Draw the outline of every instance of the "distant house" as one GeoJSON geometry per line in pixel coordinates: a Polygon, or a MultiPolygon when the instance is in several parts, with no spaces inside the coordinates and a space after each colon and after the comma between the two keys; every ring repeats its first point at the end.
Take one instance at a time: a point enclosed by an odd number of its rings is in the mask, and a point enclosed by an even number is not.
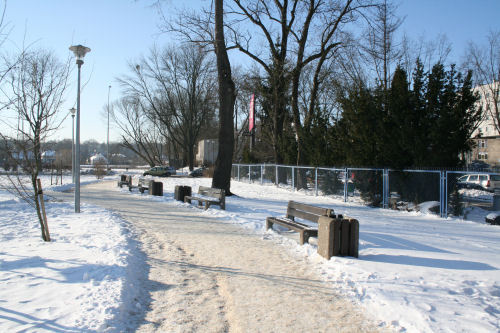
{"type": "MultiPolygon", "coordinates": [[[[24,153],[22,151],[20,152],[16,152],[12,153],[12,158],[15,160],[20,161],[25,159],[24,153]]],[[[34,156],[33,152],[29,151],[28,150],[27,159],[31,161],[34,160],[34,156]]]]}
{"type": "Polygon", "coordinates": [[[127,158],[124,154],[116,153],[115,154],[111,154],[110,161],[110,163],[115,164],[124,164],[127,162],[127,158]]]}
{"type": "Polygon", "coordinates": [[[475,87],[474,91],[479,93],[480,97],[479,102],[483,110],[483,118],[477,130],[472,135],[476,145],[469,158],[469,162],[473,160],[479,160],[491,165],[492,166],[500,166],[500,135],[496,127],[492,113],[494,105],[494,101],[491,95],[493,91],[498,91],[500,87],[500,82],[496,82],[489,84],[475,87]]]}
{"type": "Polygon", "coordinates": [[[55,162],[56,158],[56,152],[52,150],[47,150],[49,151],[44,151],[41,155],[43,165],[44,164],[52,164],[55,162]]]}
{"type": "Polygon", "coordinates": [[[196,163],[203,165],[214,165],[218,154],[218,139],[205,139],[198,142],[198,151],[196,155],[196,163]]]}
{"type": "Polygon", "coordinates": [[[91,165],[102,164],[107,164],[108,162],[106,158],[101,153],[97,153],[95,154],[89,158],[89,160],[91,165]]]}

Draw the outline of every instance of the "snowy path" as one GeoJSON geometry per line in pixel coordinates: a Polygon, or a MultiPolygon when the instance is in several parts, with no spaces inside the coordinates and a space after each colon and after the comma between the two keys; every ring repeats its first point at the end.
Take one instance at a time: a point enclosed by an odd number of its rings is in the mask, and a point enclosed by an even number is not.
{"type": "MultiPolygon", "coordinates": [[[[148,259],[144,269],[149,271],[148,280],[141,282],[145,297],[137,303],[149,306],[147,313],[135,315],[145,317],[136,330],[142,332],[162,331],[175,332],[245,332],[250,331],[273,332],[296,331],[340,331],[344,332],[377,331],[376,327],[371,323],[348,301],[339,296],[331,286],[325,283],[310,269],[305,261],[291,256],[275,243],[228,222],[202,214],[198,211],[166,202],[158,202],[146,197],[131,196],[114,189],[115,182],[105,182],[82,187],[82,201],[119,211],[123,218],[131,222],[137,231],[142,248],[148,259]]],[[[64,194],[70,199],[71,194],[64,194]]]]}

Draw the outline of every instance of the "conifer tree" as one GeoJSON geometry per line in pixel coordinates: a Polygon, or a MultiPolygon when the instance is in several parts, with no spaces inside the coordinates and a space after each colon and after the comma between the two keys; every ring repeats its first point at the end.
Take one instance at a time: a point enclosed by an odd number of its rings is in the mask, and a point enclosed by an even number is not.
{"type": "Polygon", "coordinates": [[[410,93],[408,87],[407,73],[399,66],[395,70],[391,86],[388,92],[388,106],[384,124],[385,126],[385,136],[383,152],[384,152],[384,166],[390,166],[393,168],[400,169],[411,166],[413,162],[411,151],[414,144],[411,135],[411,117],[412,109],[410,103],[410,93]]]}

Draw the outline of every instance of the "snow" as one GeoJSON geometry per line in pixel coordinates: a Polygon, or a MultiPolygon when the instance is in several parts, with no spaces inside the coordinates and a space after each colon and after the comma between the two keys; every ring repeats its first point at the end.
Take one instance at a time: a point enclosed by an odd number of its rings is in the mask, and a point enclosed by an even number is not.
{"type": "MultiPolygon", "coordinates": [[[[149,200],[164,201],[196,210],[200,215],[206,214],[230,221],[277,243],[294,256],[307,259],[311,269],[364,309],[382,328],[404,332],[500,332],[500,279],[498,254],[500,250],[500,226],[486,224],[483,219],[490,212],[477,208],[468,212],[468,220],[456,218],[440,219],[424,207],[418,212],[394,211],[368,207],[352,202],[345,203],[335,198],[317,197],[308,193],[291,192],[274,186],[232,182],[232,191],[238,196],[226,197],[226,212],[216,207],[204,211],[173,199],[174,185],[189,185],[196,193],[198,185],[210,186],[212,180],[204,178],[172,178],[156,178],[163,183],[164,197],[152,197],[125,189],[114,188],[131,196],[146,196],[149,200]],[[328,261],[317,254],[315,241],[301,247],[290,233],[265,230],[265,217],[284,215],[288,200],[293,200],[332,208],[337,212],[358,219],[360,223],[360,241],[359,258],[335,257],[328,261]]],[[[126,330],[126,317],[137,306],[132,286],[144,273],[132,226],[115,214],[95,206],[85,205],[81,214],[74,214],[72,203],[50,202],[46,204],[52,243],[42,242],[35,214],[27,205],[4,192],[0,193],[0,331],[52,331],[91,330],[117,332],[126,330]]],[[[96,181],[94,177],[83,176],[82,181],[96,181]]],[[[69,188],[65,184],[60,190],[69,188]]]]}

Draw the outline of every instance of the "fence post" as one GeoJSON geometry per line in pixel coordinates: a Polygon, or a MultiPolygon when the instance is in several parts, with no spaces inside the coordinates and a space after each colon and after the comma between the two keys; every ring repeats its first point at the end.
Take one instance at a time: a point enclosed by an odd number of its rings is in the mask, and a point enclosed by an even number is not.
{"type": "Polygon", "coordinates": [[[239,182],[240,180],[240,166],[238,163],[237,168],[238,166],[237,172],[237,176],[239,182]]]}
{"type": "Polygon", "coordinates": [[[292,191],[295,191],[295,175],[294,170],[295,172],[295,168],[294,166],[290,167],[292,168],[292,191]]]}
{"type": "Polygon", "coordinates": [[[259,166],[261,167],[261,174],[260,172],[261,176],[261,185],[263,185],[263,173],[264,169],[263,165],[259,166]]]}
{"type": "Polygon", "coordinates": [[[448,171],[446,171],[445,176],[445,200],[444,213],[445,213],[444,217],[448,217],[448,171]]]}
{"type": "Polygon", "coordinates": [[[251,165],[248,166],[249,172],[248,170],[249,174],[248,176],[249,178],[249,183],[251,183],[251,165]]]}
{"type": "Polygon", "coordinates": [[[447,171],[440,171],[440,216],[443,218],[447,217],[447,171]]]}
{"type": "Polygon", "coordinates": [[[388,208],[389,180],[389,170],[387,169],[383,169],[383,199],[382,197],[383,208],[388,208]]]}
{"type": "Polygon", "coordinates": [[[275,184],[278,188],[279,185],[277,184],[279,183],[278,178],[278,165],[274,166],[276,167],[275,184]]]}
{"type": "Polygon", "coordinates": [[[344,202],[347,202],[348,192],[348,170],[349,169],[345,168],[344,175],[344,202]]]}
{"type": "Polygon", "coordinates": [[[315,168],[315,196],[318,196],[318,168],[315,168]]]}

